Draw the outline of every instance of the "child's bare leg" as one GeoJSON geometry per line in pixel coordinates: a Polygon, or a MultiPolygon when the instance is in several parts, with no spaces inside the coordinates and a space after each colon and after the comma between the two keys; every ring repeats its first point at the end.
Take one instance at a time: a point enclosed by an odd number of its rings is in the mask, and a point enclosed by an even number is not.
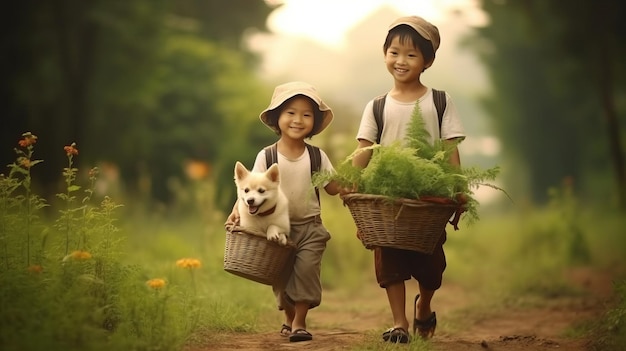
{"type": "Polygon", "coordinates": [[[409,323],[406,317],[405,308],[405,299],[406,297],[405,284],[403,281],[398,283],[393,284],[386,287],[387,296],[393,317],[394,323],[394,327],[402,327],[405,331],[408,330],[409,323]]]}
{"type": "Polygon", "coordinates": [[[287,304],[284,309],[285,317],[285,322],[284,324],[291,327],[293,323],[295,316],[295,310],[294,306],[290,305],[287,304]]]}
{"type": "Polygon", "coordinates": [[[285,321],[281,327],[280,332],[281,336],[288,336],[291,334],[292,330],[292,325],[294,318],[295,314],[295,310],[293,306],[286,304],[286,305],[285,309],[284,307],[285,321]]]}
{"type": "Polygon", "coordinates": [[[420,283],[419,285],[420,296],[417,302],[417,315],[414,317],[420,320],[426,320],[430,317],[432,313],[431,306],[431,301],[436,291],[424,288],[420,283]]]}
{"type": "Polygon", "coordinates": [[[302,329],[306,329],[306,317],[308,313],[309,307],[309,302],[295,302],[294,316],[292,319],[292,330],[302,329]]]}
{"type": "Polygon", "coordinates": [[[437,323],[436,316],[431,307],[431,301],[436,291],[425,288],[421,283],[419,286],[420,294],[416,296],[415,306],[414,307],[418,311],[414,311],[415,315],[413,325],[413,332],[423,338],[428,339],[434,336],[437,323]]]}
{"type": "Polygon", "coordinates": [[[289,341],[294,342],[309,341],[313,339],[313,335],[306,330],[306,318],[309,308],[309,302],[295,302],[295,314],[292,327],[292,332],[289,336],[289,341]]]}

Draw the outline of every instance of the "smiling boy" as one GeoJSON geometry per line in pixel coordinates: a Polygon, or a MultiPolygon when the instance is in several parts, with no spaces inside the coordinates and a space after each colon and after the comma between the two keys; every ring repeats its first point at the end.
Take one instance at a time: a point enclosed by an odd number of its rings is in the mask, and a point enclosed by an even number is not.
{"type": "MultiPolygon", "coordinates": [[[[425,126],[431,137],[429,142],[434,143],[437,137],[447,142],[455,144],[465,137],[462,125],[449,95],[445,95],[446,107],[440,124],[433,98],[433,90],[421,82],[421,74],[433,64],[441,40],[437,27],[417,15],[397,18],[390,26],[383,47],[385,65],[394,82],[392,89],[386,94],[383,112],[383,126],[379,136],[379,126],[375,119],[373,110],[374,100],[370,101],[365,108],[357,135],[358,148],[366,148],[376,143],[387,145],[404,140],[416,103],[419,107],[425,126]]],[[[407,343],[411,339],[408,331],[409,323],[405,311],[406,288],[404,282],[414,277],[418,281],[419,292],[414,301],[413,332],[423,338],[431,338],[434,334],[437,322],[436,315],[430,304],[436,290],[441,287],[443,273],[446,267],[446,262],[443,245],[446,240],[445,230],[432,255],[413,251],[382,247],[374,247],[376,277],[380,286],[386,290],[394,325],[383,333],[383,340],[396,343],[407,343]]],[[[366,168],[372,155],[372,150],[364,150],[356,155],[353,160],[354,165],[362,168],[366,168]]],[[[454,145],[450,160],[451,165],[461,166],[458,150],[454,145]]]]}

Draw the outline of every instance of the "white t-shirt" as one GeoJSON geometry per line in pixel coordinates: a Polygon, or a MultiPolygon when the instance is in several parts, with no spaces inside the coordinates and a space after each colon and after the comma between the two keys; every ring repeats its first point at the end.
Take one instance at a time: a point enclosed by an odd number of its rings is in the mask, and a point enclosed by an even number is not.
{"type": "MultiPolygon", "coordinates": [[[[281,189],[285,194],[289,201],[289,214],[291,222],[295,224],[305,222],[312,217],[320,215],[320,206],[312,183],[311,172],[311,163],[309,153],[307,147],[302,155],[295,159],[289,159],[279,152],[277,152],[281,183],[281,189]]],[[[266,164],[265,151],[261,150],[257,155],[254,165],[253,171],[263,172],[267,170],[266,164]]],[[[320,170],[334,172],[334,169],[328,157],[320,148],[321,160],[320,170]]]]}
{"type": "MultiPolygon", "coordinates": [[[[412,113],[415,106],[415,102],[401,102],[394,99],[388,95],[386,97],[383,115],[383,129],[380,144],[387,145],[399,140],[404,140],[408,126],[410,122],[412,113]]],[[[465,138],[464,130],[456,109],[448,93],[446,93],[446,108],[443,117],[441,127],[441,139],[445,140],[455,138],[465,138]]],[[[418,101],[422,116],[424,120],[426,130],[431,134],[430,143],[434,144],[435,140],[439,138],[439,126],[437,112],[433,99],[432,89],[428,88],[427,93],[422,96],[418,101]]],[[[364,139],[376,144],[377,130],[378,130],[373,111],[373,100],[369,101],[364,110],[357,135],[357,139],[364,139]]]]}

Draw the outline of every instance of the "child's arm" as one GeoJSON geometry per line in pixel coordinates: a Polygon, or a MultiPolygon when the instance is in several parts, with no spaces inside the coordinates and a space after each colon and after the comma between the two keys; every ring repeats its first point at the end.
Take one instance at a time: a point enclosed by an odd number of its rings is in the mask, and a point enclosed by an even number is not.
{"type": "MultiPolygon", "coordinates": [[[[372,155],[372,150],[360,150],[354,157],[352,163],[355,167],[363,168],[367,167],[372,155]]],[[[373,145],[373,143],[367,140],[359,139],[359,143],[357,149],[365,148],[373,145]]]]}
{"type": "MultiPolygon", "coordinates": [[[[457,146],[453,146],[455,147],[453,148],[449,159],[449,163],[455,166],[459,167],[461,166],[460,157],[459,151],[457,146]]],[[[449,143],[454,143],[454,141],[451,141],[447,140],[444,142],[449,143]]]]}
{"type": "Polygon", "coordinates": [[[339,194],[344,194],[349,193],[348,189],[346,189],[340,185],[337,181],[330,181],[324,188],[327,194],[331,195],[331,196],[339,194]]]}
{"type": "MultiPolygon", "coordinates": [[[[449,160],[449,163],[458,168],[462,167],[461,166],[460,156],[457,145],[456,144],[459,142],[455,139],[452,139],[443,141],[447,144],[452,144],[456,145],[453,147],[449,160]]],[[[458,193],[456,197],[457,201],[462,205],[466,204],[467,203],[467,199],[466,195],[462,193],[458,193]]]]}

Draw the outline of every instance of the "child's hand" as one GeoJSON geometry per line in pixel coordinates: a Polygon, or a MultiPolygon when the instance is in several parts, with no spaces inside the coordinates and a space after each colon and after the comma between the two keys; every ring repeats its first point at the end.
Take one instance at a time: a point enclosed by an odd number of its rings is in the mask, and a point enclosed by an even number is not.
{"type": "Polygon", "coordinates": [[[458,224],[460,220],[461,214],[466,211],[466,205],[468,201],[468,200],[467,196],[463,193],[458,193],[456,196],[456,200],[459,205],[459,206],[454,215],[453,219],[448,222],[452,224],[455,230],[458,230],[458,224]]]}
{"type": "Polygon", "coordinates": [[[238,211],[234,210],[233,210],[229,216],[224,224],[225,228],[227,231],[231,231],[233,227],[239,223],[240,217],[238,211]]]}
{"type": "Polygon", "coordinates": [[[456,198],[457,203],[458,203],[463,210],[464,211],[465,211],[467,202],[468,202],[468,198],[467,198],[466,194],[462,193],[457,193],[456,198]]]}
{"type": "Polygon", "coordinates": [[[351,186],[347,187],[341,187],[340,190],[340,196],[344,196],[349,194],[358,192],[358,189],[356,184],[352,184],[351,186]]]}
{"type": "Polygon", "coordinates": [[[356,189],[354,188],[342,187],[339,189],[339,193],[341,197],[342,196],[355,192],[356,189]]]}

